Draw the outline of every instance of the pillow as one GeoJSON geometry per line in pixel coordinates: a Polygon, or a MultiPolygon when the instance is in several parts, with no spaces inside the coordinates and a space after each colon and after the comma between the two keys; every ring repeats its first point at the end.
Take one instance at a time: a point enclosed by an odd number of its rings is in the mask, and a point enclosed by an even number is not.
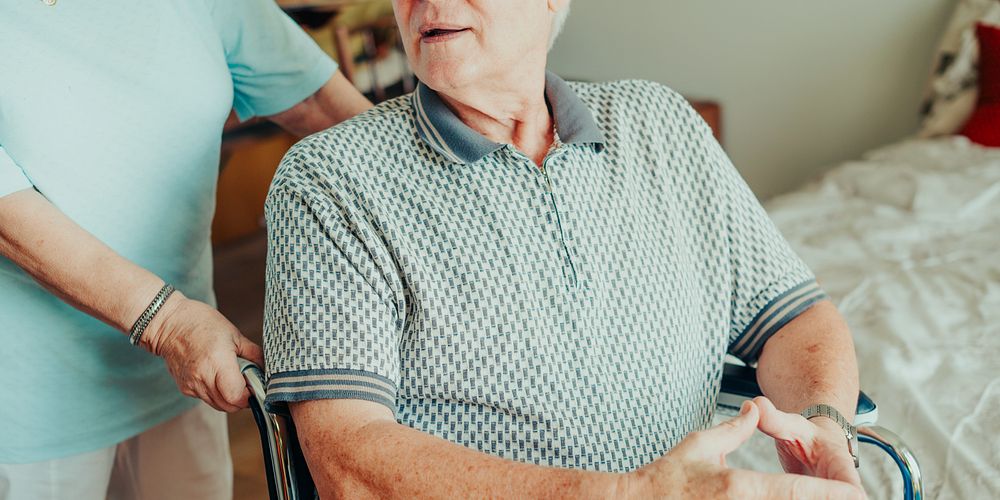
{"type": "Polygon", "coordinates": [[[979,93],[977,107],[961,132],[975,142],[985,146],[1000,147],[1000,28],[980,23],[977,27],[976,32],[979,49],[979,93]]]}
{"type": "Polygon", "coordinates": [[[956,134],[969,118],[976,105],[977,93],[976,89],[978,49],[974,31],[977,21],[1000,26],[1000,0],[961,0],[942,39],[934,63],[932,76],[921,113],[923,117],[919,138],[956,134]]]}

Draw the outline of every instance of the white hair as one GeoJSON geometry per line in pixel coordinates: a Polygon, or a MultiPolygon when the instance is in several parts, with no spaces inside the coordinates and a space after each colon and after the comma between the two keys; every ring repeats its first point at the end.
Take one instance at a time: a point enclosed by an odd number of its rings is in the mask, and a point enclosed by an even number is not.
{"type": "Polygon", "coordinates": [[[570,2],[567,2],[566,6],[557,12],[554,17],[549,42],[549,49],[551,49],[564,26],[570,10],[570,2]]]}

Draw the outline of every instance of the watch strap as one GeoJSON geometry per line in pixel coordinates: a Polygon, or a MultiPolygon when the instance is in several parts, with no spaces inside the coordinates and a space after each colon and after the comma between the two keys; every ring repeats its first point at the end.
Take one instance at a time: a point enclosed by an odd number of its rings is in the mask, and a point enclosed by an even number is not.
{"type": "Polygon", "coordinates": [[[829,405],[823,404],[817,404],[807,408],[799,414],[808,420],[815,417],[825,417],[829,418],[838,424],[844,432],[848,443],[848,448],[854,460],[856,469],[859,465],[859,460],[857,448],[857,432],[855,427],[835,408],[829,405]]]}

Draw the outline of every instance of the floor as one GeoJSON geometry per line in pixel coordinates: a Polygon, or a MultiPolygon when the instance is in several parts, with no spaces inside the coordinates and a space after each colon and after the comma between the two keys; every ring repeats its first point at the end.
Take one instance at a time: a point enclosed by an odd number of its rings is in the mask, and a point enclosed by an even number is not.
{"type": "MultiPolygon", "coordinates": [[[[262,332],[266,235],[262,232],[215,250],[215,287],[220,311],[250,339],[260,343],[262,332]]],[[[266,500],[268,495],[259,437],[255,424],[248,409],[228,416],[230,443],[234,466],[234,500],[266,500]]]]}

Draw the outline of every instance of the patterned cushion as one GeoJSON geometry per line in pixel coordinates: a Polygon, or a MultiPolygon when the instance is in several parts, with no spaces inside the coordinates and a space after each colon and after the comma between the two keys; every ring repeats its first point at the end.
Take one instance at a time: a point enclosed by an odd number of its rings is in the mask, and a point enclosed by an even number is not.
{"type": "Polygon", "coordinates": [[[972,116],[966,124],[961,133],[975,142],[985,146],[1000,147],[1000,28],[979,24],[976,31],[980,49],[979,68],[979,95],[977,107],[972,116]]]}
{"type": "Polygon", "coordinates": [[[927,137],[956,134],[972,114],[977,98],[977,73],[978,47],[975,34],[976,22],[984,22],[1000,26],[1000,0],[961,0],[941,42],[933,66],[934,71],[921,112],[923,118],[919,137],[927,137]]]}

